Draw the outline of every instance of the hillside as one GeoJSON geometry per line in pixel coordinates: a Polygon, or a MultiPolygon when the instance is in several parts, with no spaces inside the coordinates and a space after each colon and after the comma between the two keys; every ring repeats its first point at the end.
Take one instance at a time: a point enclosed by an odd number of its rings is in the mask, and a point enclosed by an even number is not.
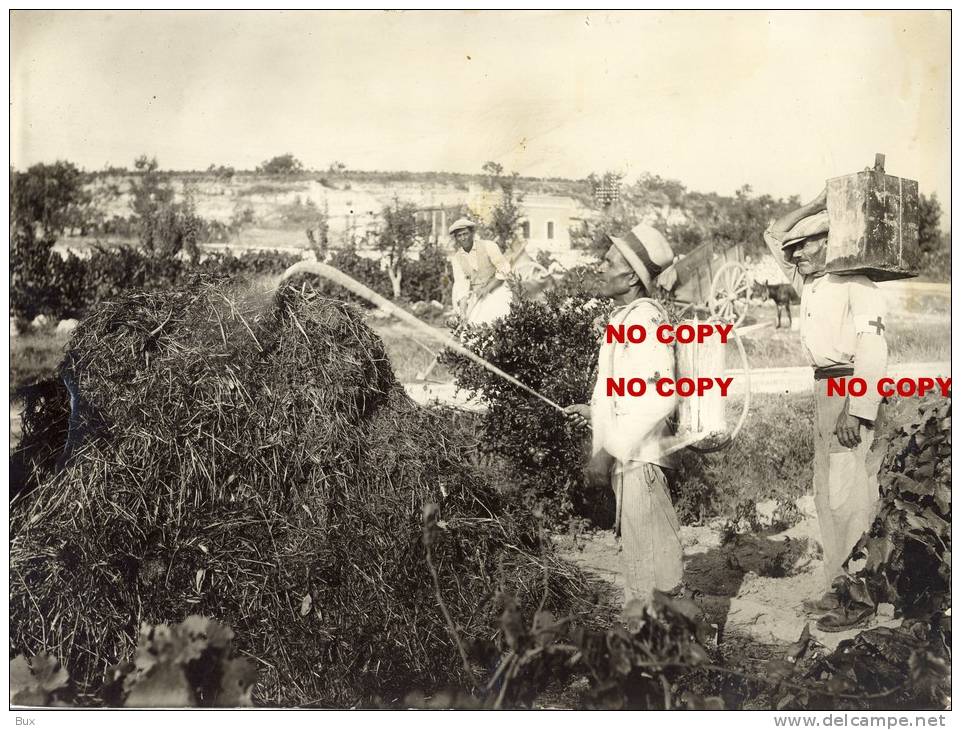
{"type": "MultiPolygon", "coordinates": [[[[368,172],[305,172],[289,176],[274,176],[242,171],[229,176],[213,172],[161,172],[163,180],[173,188],[177,200],[191,198],[198,216],[227,225],[239,222],[238,229],[225,243],[241,247],[302,247],[307,245],[305,228],[316,227],[326,211],[334,245],[347,234],[362,239],[375,228],[380,210],[396,201],[415,204],[418,208],[457,211],[490,195],[491,179],[487,176],[452,173],[368,172]]],[[[126,218],[131,215],[132,186],[137,178],[137,173],[110,171],[88,174],[85,184],[107,221],[126,218]]],[[[581,210],[591,200],[588,182],[558,179],[518,178],[517,189],[533,204],[547,199],[559,207],[581,210]]],[[[63,245],[81,248],[85,242],[72,235],[63,245]]],[[[109,231],[106,240],[127,238],[122,231],[109,231]]]]}

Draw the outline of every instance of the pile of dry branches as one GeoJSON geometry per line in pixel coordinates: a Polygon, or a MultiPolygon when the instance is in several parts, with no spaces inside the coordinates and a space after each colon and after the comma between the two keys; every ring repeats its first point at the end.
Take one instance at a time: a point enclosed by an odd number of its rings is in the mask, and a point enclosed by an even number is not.
{"type": "Polygon", "coordinates": [[[593,590],[579,574],[561,564],[539,543],[533,518],[504,503],[488,474],[474,467],[448,416],[414,406],[397,383],[381,341],[351,306],[318,296],[304,281],[269,295],[210,282],[168,292],[138,293],[99,307],[75,332],[60,372],[74,393],[68,442],[36,446],[41,434],[63,435],[64,399],[50,398],[36,406],[24,428],[39,456],[29,463],[33,487],[12,504],[11,650],[30,654],[45,650],[59,656],[85,690],[95,691],[107,666],[132,652],[140,622],[174,622],[199,613],[232,625],[241,650],[260,662],[261,680],[254,698],[264,704],[338,706],[392,701],[416,686],[426,690],[465,679],[462,662],[438,605],[421,542],[420,514],[425,503],[441,504],[440,536],[432,551],[441,593],[460,634],[479,651],[494,638],[499,595],[508,591],[529,607],[540,603],[560,616],[590,611],[593,590]]]}

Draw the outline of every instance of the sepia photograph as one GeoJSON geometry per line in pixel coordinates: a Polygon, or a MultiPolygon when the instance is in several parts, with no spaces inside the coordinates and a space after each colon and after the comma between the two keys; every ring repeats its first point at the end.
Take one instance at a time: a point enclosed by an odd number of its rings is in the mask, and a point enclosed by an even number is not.
{"type": "MultiPolygon", "coordinates": [[[[768,727],[944,727],[951,700],[951,10],[13,10],[9,10],[9,711],[22,726],[75,718],[131,722],[128,710],[232,709],[228,723],[255,716],[236,709],[733,711],[768,727]]],[[[659,728],[687,716],[646,714],[659,728]]],[[[161,722],[211,722],[163,712],[161,722]]]]}

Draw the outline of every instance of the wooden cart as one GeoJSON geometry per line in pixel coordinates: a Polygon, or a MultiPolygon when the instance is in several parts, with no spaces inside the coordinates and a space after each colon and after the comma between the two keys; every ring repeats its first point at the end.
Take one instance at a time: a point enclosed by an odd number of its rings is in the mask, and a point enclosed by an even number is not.
{"type": "Polygon", "coordinates": [[[724,249],[715,246],[713,241],[700,246],[674,264],[677,280],[671,292],[673,299],[682,304],[689,304],[686,309],[703,310],[709,312],[712,319],[740,325],[746,316],[750,306],[751,282],[745,265],[743,248],[740,244],[724,249]]]}

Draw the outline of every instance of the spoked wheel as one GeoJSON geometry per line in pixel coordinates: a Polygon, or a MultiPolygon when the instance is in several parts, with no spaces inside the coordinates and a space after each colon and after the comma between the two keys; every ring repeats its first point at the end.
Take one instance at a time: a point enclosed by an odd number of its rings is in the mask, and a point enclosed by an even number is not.
{"type": "Polygon", "coordinates": [[[714,319],[739,326],[743,321],[750,307],[749,300],[751,285],[746,269],[742,264],[735,262],[730,262],[725,264],[718,270],[713,279],[711,289],[710,309],[714,319]]]}

